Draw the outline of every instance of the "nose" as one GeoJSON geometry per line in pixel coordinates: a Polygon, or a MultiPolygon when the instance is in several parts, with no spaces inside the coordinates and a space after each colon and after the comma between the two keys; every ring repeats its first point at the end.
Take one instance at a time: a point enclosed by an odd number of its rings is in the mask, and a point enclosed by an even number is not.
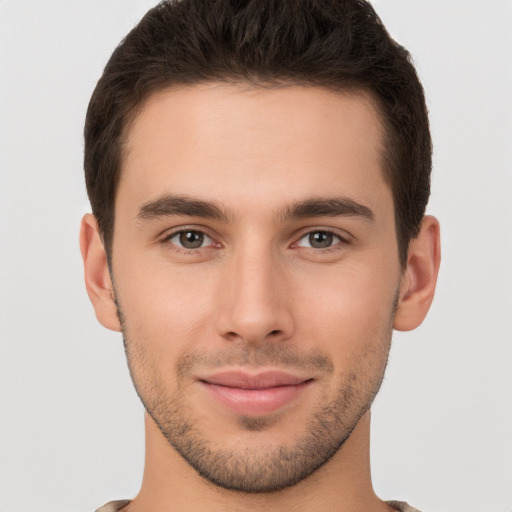
{"type": "Polygon", "coordinates": [[[287,287],[285,270],[271,250],[251,250],[247,249],[231,255],[225,267],[219,293],[222,298],[219,302],[221,306],[218,317],[218,332],[224,338],[230,341],[240,340],[250,344],[261,343],[267,341],[285,341],[292,336],[294,329],[294,320],[291,308],[291,302],[287,287]]]}

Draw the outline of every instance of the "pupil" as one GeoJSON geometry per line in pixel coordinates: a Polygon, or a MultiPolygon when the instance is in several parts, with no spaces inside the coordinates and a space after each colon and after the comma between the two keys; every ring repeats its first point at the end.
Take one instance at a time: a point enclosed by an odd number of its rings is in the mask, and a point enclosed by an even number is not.
{"type": "Polygon", "coordinates": [[[309,240],[312,247],[317,248],[326,248],[331,246],[333,241],[333,234],[326,232],[316,232],[309,235],[309,240]]]}
{"type": "Polygon", "coordinates": [[[189,231],[180,233],[180,242],[183,247],[190,249],[199,248],[202,244],[204,240],[204,235],[201,233],[193,231],[189,231]]]}

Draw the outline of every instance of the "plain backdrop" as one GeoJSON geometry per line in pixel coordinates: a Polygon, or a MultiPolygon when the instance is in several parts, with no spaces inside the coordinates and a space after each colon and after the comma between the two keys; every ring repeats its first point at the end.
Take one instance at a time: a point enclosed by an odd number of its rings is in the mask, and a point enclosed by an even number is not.
{"type": "MultiPolygon", "coordinates": [[[[143,466],[143,412],[128,376],[120,335],[103,329],[96,321],[83,284],[78,232],[81,215],[89,210],[82,176],[83,124],[89,97],[113,48],[154,2],[146,0],[0,0],[0,512],[58,512],[91,511],[111,499],[133,497],[139,488],[143,466]]],[[[385,382],[373,408],[372,455],[374,485],[380,497],[406,500],[425,512],[512,512],[512,0],[377,0],[373,3],[393,36],[411,51],[426,91],[435,146],[433,192],[428,210],[442,222],[443,258],[437,294],[428,319],[414,332],[396,335],[385,382]]]]}

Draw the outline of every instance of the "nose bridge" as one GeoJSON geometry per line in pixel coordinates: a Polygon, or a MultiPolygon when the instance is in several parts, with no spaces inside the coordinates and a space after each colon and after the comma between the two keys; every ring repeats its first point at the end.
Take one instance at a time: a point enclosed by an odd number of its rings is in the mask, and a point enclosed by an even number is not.
{"type": "Polygon", "coordinates": [[[242,244],[233,250],[229,258],[229,263],[226,267],[225,286],[221,292],[224,296],[222,318],[220,328],[224,336],[240,338],[247,342],[259,342],[271,337],[275,339],[284,339],[290,335],[293,328],[293,322],[287,302],[285,282],[278,256],[267,240],[266,244],[254,240],[242,244]]]}

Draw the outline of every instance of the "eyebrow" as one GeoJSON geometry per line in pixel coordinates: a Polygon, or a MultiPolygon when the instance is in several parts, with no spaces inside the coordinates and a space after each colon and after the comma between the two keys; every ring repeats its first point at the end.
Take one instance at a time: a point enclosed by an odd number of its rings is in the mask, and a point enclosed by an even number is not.
{"type": "Polygon", "coordinates": [[[150,220],[166,216],[179,215],[207,218],[219,220],[227,222],[227,214],[218,206],[211,202],[196,199],[183,195],[165,195],[157,199],[146,203],[141,206],[138,213],[137,218],[143,220],[150,220]]]}
{"type": "MultiPolygon", "coordinates": [[[[137,218],[141,220],[151,220],[163,217],[177,215],[206,218],[229,222],[230,217],[224,209],[212,202],[198,199],[183,195],[167,194],[144,204],[140,207],[137,218]]],[[[295,202],[286,206],[278,212],[277,218],[282,221],[315,217],[335,217],[339,216],[356,217],[361,217],[372,222],[375,220],[375,215],[370,208],[349,198],[311,198],[295,202]]]]}
{"type": "Polygon", "coordinates": [[[351,199],[347,198],[312,198],[303,201],[299,201],[285,207],[280,213],[279,217],[284,220],[293,219],[301,219],[311,217],[335,217],[339,216],[356,217],[361,217],[372,222],[376,219],[373,212],[370,208],[351,199]]]}

